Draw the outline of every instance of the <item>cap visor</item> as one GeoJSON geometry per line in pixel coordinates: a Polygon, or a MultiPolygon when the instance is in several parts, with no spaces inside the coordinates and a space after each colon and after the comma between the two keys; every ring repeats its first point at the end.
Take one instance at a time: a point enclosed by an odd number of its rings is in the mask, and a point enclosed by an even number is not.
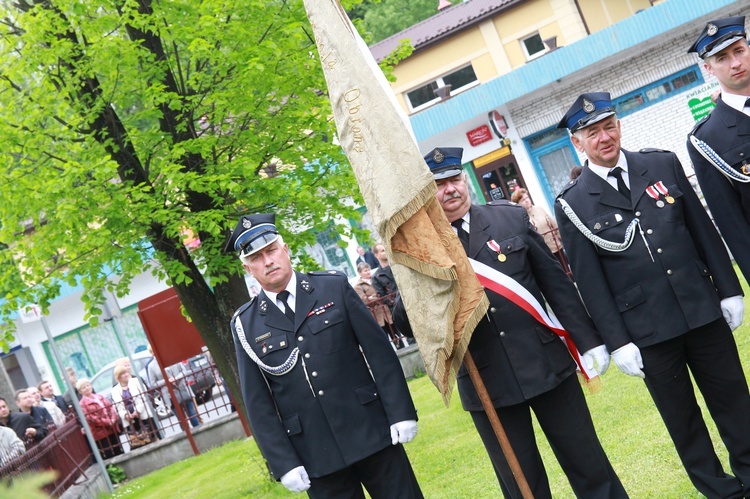
{"type": "Polygon", "coordinates": [[[459,167],[453,167],[455,168],[450,168],[437,172],[433,173],[434,180],[439,180],[459,175],[463,170],[459,167]]]}

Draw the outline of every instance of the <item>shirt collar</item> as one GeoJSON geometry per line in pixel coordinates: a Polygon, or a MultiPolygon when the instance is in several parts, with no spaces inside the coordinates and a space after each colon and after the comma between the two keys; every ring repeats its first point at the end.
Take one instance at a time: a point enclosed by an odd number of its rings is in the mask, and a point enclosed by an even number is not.
{"type": "Polygon", "coordinates": [[[594,173],[606,181],[608,181],[608,175],[612,168],[619,166],[624,172],[628,173],[628,167],[627,160],[621,149],[618,159],[617,164],[611,168],[603,166],[598,165],[594,163],[590,160],[588,162],[588,166],[591,170],[594,173]]]}
{"type": "MultiPolygon", "coordinates": [[[[292,272],[291,277],[285,289],[290,295],[290,299],[296,299],[296,288],[297,283],[296,272],[292,272]]],[[[278,293],[270,292],[271,291],[264,290],[267,297],[274,303],[276,303],[278,293]]]]}
{"type": "Polygon", "coordinates": [[[721,98],[727,105],[742,113],[745,106],[745,103],[749,96],[740,95],[728,93],[722,90],[721,98]]]}

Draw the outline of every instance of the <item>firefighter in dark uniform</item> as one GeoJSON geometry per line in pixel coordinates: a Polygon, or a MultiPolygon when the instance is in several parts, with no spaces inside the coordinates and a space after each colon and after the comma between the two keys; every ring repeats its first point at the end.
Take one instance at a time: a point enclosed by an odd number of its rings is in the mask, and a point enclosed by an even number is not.
{"type": "Polygon", "coordinates": [[[375,320],[342,273],[334,271],[299,273],[292,269],[288,248],[277,231],[273,215],[242,216],[228,243],[239,253],[245,269],[255,277],[262,287],[261,293],[237,311],[231,321],[244,400],[254,436],[275,477],[291,491],[307,491],[312,498],[364,497],[362,484],[373,498],[422,498],[420,490],[402,444],[411,441],[417,433],[416,412],[397,357],[375,320]]]}
{"type": "Polygon", "coordinates": [[[734,258],[746,279],[750,281],[750,107],[746,106],[750,94],[750,54],[743,16],[727,18],[708,22],[689,51],[697,53],[703,60],[706,71],[717,77],[721,87],[721,94],[711,114],[699,122],[688,136],[687,148],[703,193],[712,215],[734,258]]]}
{"type": "MultiPolygon", "coordinates": [[[[478,324],[470,341],[469,349],[534,496],[538,499],[551,497],[547,475],[536,443],[531,415],[533,411],[577,498],[622,498],[627,496],[598,439],[576,372],[576,364],[561,338],[521,308],[499,294],[487,289],[490,306],[486,319],[478,324]]],[[[463,150],[459,148],[437,148],[424,157],[438,185],[436,198],[462,241],[468,257],[510,276],[532,294],[539,303],[548,303],[559,320],[572,337],[588,366],[602,375],[609,364],[609,354],[585,311],[572,283],[539,234],[533,228],[524,207],[507,201],[497,201],[487,205],[472,205],[461,160],[463,150]]],[[[457,376],[457,384],[463,408],[469,412],[491,460],[505,498],[521,498],[520,493],[466,367],[462,366],[457,376]]],[[[398,328],[410,329],[402,306],[397,306],[398,328]]]]}
{"type": "Polygon", "coordinates": [[[581,175],[559,194],[555,209],[563,241],[579,291],[617,366],[628,375],[642,377],[668,430],[691,481],[700,492],[709,498],[746,497],[750,490],[750,395],[731,330],[741,325],[743,314],[742,290],[720,238],[673,153],[655,149],[632,152],[620,149],[620,125],[607,92],[581,94],[557,126],[571,130],[573,144],[588,157],[581,175]],[[697,403],[690,375],[694,377],[728,451],[734,476],[723,471],[697,403]]]}

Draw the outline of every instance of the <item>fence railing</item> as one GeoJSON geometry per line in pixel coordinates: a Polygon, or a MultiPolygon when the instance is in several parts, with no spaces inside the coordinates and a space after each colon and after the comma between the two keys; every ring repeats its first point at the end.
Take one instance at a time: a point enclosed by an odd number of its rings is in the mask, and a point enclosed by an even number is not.
{"type": "Polygon", "coordinates": [[[38,472],[52,470],[58,472],[55,480],[44,487],[44,491],[51,496],[60,496],[67,488],[71,486],[80,475],[84,474],[92,460],[92,453],[82,432],[79,422],[74,418],[70,418],[62,426],[52,429],[48,435],[41,441],[35,444],[29,444],[26,452],[22,455],[11,460],[0,468],[0,479],[11,478],[25,473],[34,471],[38,472]]]}
{"type": "MultiPolygon", "coordinates": [[[[185,380],[192,395],[176,404],[165,387],[147,389],[132,400],[135,406],[150,408],[126,426],[122,417],[128,411],[126,402],[116,402],[109,408],[83,402],[85,416],[91,428],[99,450],[104,460],[156,442],[162,438],[182,432],[190,425],[194,430],[204,423],[235,411],[234,407],[213,363],[205,361],[199,365],[188,362],[185,366],[187,373],[185,380]],[[159,398],[165,410],[160,409],[159,398]]],[[[60,496],[93,462],[93,455],[77,418],[69,412],[67,423],[57,428],[51,427],[48,436],[38,443],[31,441],[25,442],[27,449],[23,455],[8,460],[0,468],[0,479],[17,476],[25,472],[55,470],[58,475],[55,481],[45,487],[44,491],[52,496],[60,496]]],[[[175,387],[174,394],[180,391],[175,387]]],[[[144,386],[145,381],[139,379],[144,386]]]]}

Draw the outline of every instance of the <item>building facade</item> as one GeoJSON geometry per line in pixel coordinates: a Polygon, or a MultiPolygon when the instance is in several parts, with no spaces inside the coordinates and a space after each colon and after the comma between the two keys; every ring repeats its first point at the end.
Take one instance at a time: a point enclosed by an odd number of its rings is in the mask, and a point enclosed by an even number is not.
{"type": "Polygon", "coordinates": [[[685,146],[686,136],[698,119],[711,110],[710,94],[719,84],[705,72],[699,59],[686,51],[708,20],[733,15],[743,15],[750,11],[749,0],[625,0],[471,0],[450,6],[429,19],[371,47],[375,59],[383,58],[402,38],[410,38],[415,54],[399,63],[394,72],[398,80],[391,86],[409,117],[423,154],[438,146],[463,146],[465,166],[470,175],[475,201],[482,202],[509,197],[517,187],[527,187],[534,202],[550,210],[556,194],[569,182],[569,170],[585,160],[573,147],[566,131],[555,128],[561,117],[580,93],[596,91],[610,91],[623,124],[623,148],[635,150],[651,146],[676,152],[689,175],[692,171],[685,146]],[[434,93],[428,101],[427,85],[434,93]]]}

